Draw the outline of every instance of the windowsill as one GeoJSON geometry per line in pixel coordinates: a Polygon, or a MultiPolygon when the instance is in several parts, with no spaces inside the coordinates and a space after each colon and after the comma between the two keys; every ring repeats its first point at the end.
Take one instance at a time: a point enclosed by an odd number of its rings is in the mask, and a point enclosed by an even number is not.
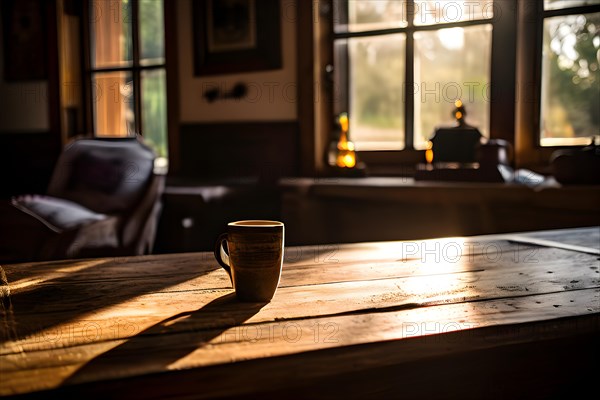
{"type": "Polygon", "coordinates": [[[390,189],[405,188],[461,188],[470,189],[486,187],[495,188],[507,188],[531,190],[537,191],[550,188],[551,189],[593,189],[597,190],[598,185],[561,185],[552,178],[548,178],[545,182],[538,185],[528,185],[516,183],[480,182],[454,181],[420,181],[410,177],[370,176],[361,178],[337,177],[323,177],[319,178],[299,177],[291,177],[283,178],[279,181],[279,185],[284,188],[305,188],[309,187],[313,188],[322,187],[355,188],[386,188],[390,189]]]}
{"type": "Polygon", "coordinates": [[[405,177],[368,177],[364,178],[287,178],[280,181],[282,196],[282,219],[286,224],[286,234],[294,244],[318,244],[386,240],[404,240],[437,236],[460,236],[596,225],[600,224],[600,185],[586,186],[539,185],[534,187],[518,184],[461,182],[419,181],[405,177]]]}
{"type": "MultiPolygon", "coordinates": [[[[481,195],[480,191],[487,191],[501,196],[508,193],[514,194],[521,193],[550,193],[565,194],[565,196],[582,196],[586,197],[599,193],[600,185],[563,185],[559,183],[552,177],[547,178],[541,183],[536,185],[532,184],[491,182],[443,181],[423,181],[408,177],[370,176],[361,178],[341,177],[323,177],[319,178],[297,177],[283,178],[279,180],[279,187],[285,192],[302,193],[317,196],[325,196],[353,198],[357,195],[384,201],[397,195],[405,196],[410,193],[418,194],[418,197],[425,196],[435,197],[441,195],[442,197],[450,193],[464,199],[468,203],[473,195],[481,195]]],[[[584,201],[586,204],[589,199],[584,201]]]]}
{"type": "MultiPolygon", "coordinates": [[[[370,176],[389,176],[410,177],[414,176],[417,164],[425,162],[425,150],[406,149],[408,150],[390,151],[357,151],[357,160],[364,162],[367,166],[370,176]]],[[[536,154],[535,161],[529,163],[519,162],[519,152],[515,160],[514,150],[513,157],[512,167],[517,169],[521,168],[525,168],[537,173],[542,174],[547,176],[552,175],[552,167],[550,162],[555,151],[566,150],[579,150],[591,144],[582,145],[544,146],[537,144],[529,151],[536,154]]]]}

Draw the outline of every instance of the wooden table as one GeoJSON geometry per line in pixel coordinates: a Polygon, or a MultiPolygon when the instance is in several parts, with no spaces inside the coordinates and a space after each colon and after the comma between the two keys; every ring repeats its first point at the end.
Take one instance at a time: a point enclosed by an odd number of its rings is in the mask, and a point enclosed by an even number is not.
{"type": "Polygon", "coordinates": [[[78,395],[84,398],[155,398],[274,397],[302,398],[479,397],[507,398],[581,395],[586,389],[596,390],[600,356],[600,227],[569,230],[407,242],[387,242],[288,248],[280,286],[270,304],[236,303],[228,277],[208,252],[109,259],[72,260],[3,266],[1,273],[0,395],[26,394],[42,398],[78,395]]]}

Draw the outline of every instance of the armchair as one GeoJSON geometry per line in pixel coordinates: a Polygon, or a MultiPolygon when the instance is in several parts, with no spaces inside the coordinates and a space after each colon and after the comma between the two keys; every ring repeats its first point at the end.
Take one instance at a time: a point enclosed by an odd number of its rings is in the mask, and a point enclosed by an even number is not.
{"type": "Polygon", "coordinates": [[[164,177],[153,173],[155,154],[139,138],[100,138],[75,140],[66,147],[59,158],[50,182],[47,195],[24,195],[11,198],[12,214],[0,233],[4,245],[0,244],[0,254],[4,260],[25,261],[104,256],[137,255],[147,253],[152,249],[161,203],[160,199],[164,188],[164,177]]]}

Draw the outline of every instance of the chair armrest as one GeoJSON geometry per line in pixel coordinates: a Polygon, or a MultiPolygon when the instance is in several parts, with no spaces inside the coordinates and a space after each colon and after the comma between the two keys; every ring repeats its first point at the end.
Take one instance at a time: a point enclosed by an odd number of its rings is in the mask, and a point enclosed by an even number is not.
{"type": "Polygon", "coordinates": [[[147,190],[140,202],[133,212],[125,217],[125,224],[122,229],[121,243],[125,252],[134,255],[144,254],[145,246],[151,246],[153,242],[158,218],[161,207],[161,198],[165,185],[165,176],[153,174],[147,190]]]}

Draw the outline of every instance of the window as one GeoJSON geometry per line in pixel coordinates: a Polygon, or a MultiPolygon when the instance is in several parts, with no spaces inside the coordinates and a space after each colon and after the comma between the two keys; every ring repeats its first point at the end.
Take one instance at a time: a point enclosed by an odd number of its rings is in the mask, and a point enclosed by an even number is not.
{"type": "Polygon", "coordinates": [[[544,0],[544,8],[542,18],[543,39],[541,61],[541,93],[539,139],[540,146],[588,145],[594,136],[600,135],[600,0],[544,0]]]}
{"type": "Polygon", "coordinates": [[[383,150],[424,149],[436,126],[453,125],[452,111],[455,99],[461,99],[466,106],[468,123],[477,127],[486,137],[490,134],[490,95],[492,44],[495,5],[492,0],[337,0],[334,5],[334,55],[336,88],[334,113],[346,111],[350,114],[351,136],[358,151],[383,150]]]}
{"type": "Polygon", "coordinates": [[[140,133],[157,154],[157,166],[164,171],[167,167],[167,124],[164,13],[163,0],[91,0],[88,7],[89,27],[89,66],[87,70],[92,118],[92,128],[95,136],[129,136],[140,133]]]}

